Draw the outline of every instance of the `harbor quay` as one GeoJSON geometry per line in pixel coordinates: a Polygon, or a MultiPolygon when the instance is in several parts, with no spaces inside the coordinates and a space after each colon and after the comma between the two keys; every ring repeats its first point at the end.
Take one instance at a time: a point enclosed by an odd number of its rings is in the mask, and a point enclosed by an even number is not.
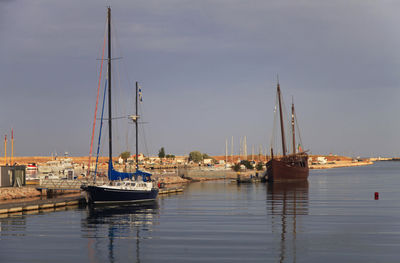
{"type": "MultiPolygon", "coordinates": [[[[70,167],[75,168],[76,172],[80,176],[75,176],[72,180],[48,178],[49,172],[42,173],[38,172],[38,176],[36,180],[27,180],[25,186],[17,187],[0,187],[0,214],[54,208],[77,204],[86,202],[84,196],[81,192],[80,187],[83,183],[87,183],[93,178],[84,176],[85,162],[87,162],[87,157],[68,157],[70,167]]],[[[184,191],[184,185],[191,182],[218,180],[228,180],[240,182],[259,182],[266,170],[245,170],[235,171],[226,164],[230,164],[229,161],[226,163],[220,161],[226,160],[226,156],[214,156],[215,164],[211,165],[207,163],[197,164],[185,163],[162,160],[158,163],[143,163],[142,165],[147,169],[153,171],[153,179],[157,182],[161,195],[165,194],[178,193],[184,191]],[[222,163],[225,165],[216,165],[216,163],[222,163]]],[[[327,169],[343,167],[361,166],[373,164],[373,161],[382,161],[379,159],[356,159],[348,157],[338,156],[320,156],[310,155],[310,169],[327,169]]],[[[48,167],[48,163],[54,162],[54,158],[50,157],[15,157],[15,162],[22,164],[36,163],[40,172],[40,167],[48,167]]],[[[98,184],[102,184],[107,183],[107,178],[103,175],[98,178],[98,184]]],[[[116,167],[121,170],[126,169],[126,165],[118,165],[118,160],[116,157],[116,167]]],[[[108,165],[103,163],[99,171],[106,171],[108,165]]],[[[233,158],[230,160],[237,161],[241,161],[239,156],[237,159],[233,158]]],[[[393,159],[384,159],[385,162],[393,159]]],[[[261,161],[266,161],[266,158],[261,161]]]]}
{"type": "MultiPolygon", "coordinates": [[[[40,197],[34,198],[26,198],[16,199],[5,201],[0,201],[0,216],[3,214],[10,214],[20,212],[44,211],[49,211],[49,209],[57,209],[62,207],[75,206],[79,205],[84,203],[84,198],[80,193],[78,194],[58,196],[57,197],[41,199],[40,197]]],[[[20,191],[26,191],[26,188],[30,187],[21,187],[20,191]]]]}

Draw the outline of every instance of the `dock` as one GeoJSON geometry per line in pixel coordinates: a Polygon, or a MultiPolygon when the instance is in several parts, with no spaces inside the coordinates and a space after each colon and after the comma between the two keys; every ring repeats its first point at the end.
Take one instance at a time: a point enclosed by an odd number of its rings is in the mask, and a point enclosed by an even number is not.
{"type": "Polygon", "coordinates": [[[35,211],[53,209],[70,206],[74,206],[85,203],[84,197],[80,195],[74,195],[72,196],[64,196],[53,198],[45,199],[41,199],[14,201],[0,204],[0,214],[7,214],[19,212],[35,211]]]}
{"type": "Polygon", "coordinates": [[[174,193],[176,193],[183,192],[184,188],[182,187],[173,187],[171,188],[163,188],[159,189],[159,195],[174,193]]]}

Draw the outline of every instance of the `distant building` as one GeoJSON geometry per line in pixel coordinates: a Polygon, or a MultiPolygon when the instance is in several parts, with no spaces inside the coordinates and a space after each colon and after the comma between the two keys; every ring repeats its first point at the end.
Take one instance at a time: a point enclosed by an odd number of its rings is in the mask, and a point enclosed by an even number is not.
{"type": "Polygon", "coordinates": [[[320,164],[326,164],[327,163],[327,159],[325,157],[321,156],[317,157],[317,158],[316,162],[320,164]]]}
{"type": "Polygon", "coordinates": [[[208,159],[204,159],[203,162],[205,164],[212,164],[213,159],[209,158],[208,159]]]}

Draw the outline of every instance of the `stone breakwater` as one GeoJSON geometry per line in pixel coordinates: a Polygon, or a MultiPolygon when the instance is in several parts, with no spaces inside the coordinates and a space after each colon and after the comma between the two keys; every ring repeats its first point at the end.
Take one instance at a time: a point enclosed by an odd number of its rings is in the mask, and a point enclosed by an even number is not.
{"type": "Polygon", "coordinates": [[[153,178],[158,182],[166,184],[182,184],[190,182],[189,180],[173,174],[164,174],[166,175],[160,174],[162,175],[154,175],[153,178]]]}
{"type": "Polygon", "coordinates": [[[362,166],[371,165],[374,163],[371,161],[355,162],[339,161],[334,163],[328,164],[318,164],[310,165],[310,169],[329,169],[336,168],[349,167],[362,166]]]}
{"type": "Polygon", "coordinates": [[[26,198],[36,197],[41,195],[40,191],[37,190],[33,187],[8,187],[4,188],[0,188],[0,200],[8,200],[26,198]]]}

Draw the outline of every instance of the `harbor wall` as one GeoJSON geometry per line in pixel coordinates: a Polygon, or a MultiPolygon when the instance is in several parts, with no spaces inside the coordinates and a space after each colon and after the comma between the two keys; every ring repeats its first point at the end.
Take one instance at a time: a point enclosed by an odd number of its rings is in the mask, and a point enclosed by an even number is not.
{"type": "Polygon", "coordinates": [[[193,180],[207,180],[226,179],[232,179],[236,178],[236,172],[232,170],[206,170],[202,169],[178,168],[177,171],[178,176],[185,178],[189,178],[193,180]]]}

